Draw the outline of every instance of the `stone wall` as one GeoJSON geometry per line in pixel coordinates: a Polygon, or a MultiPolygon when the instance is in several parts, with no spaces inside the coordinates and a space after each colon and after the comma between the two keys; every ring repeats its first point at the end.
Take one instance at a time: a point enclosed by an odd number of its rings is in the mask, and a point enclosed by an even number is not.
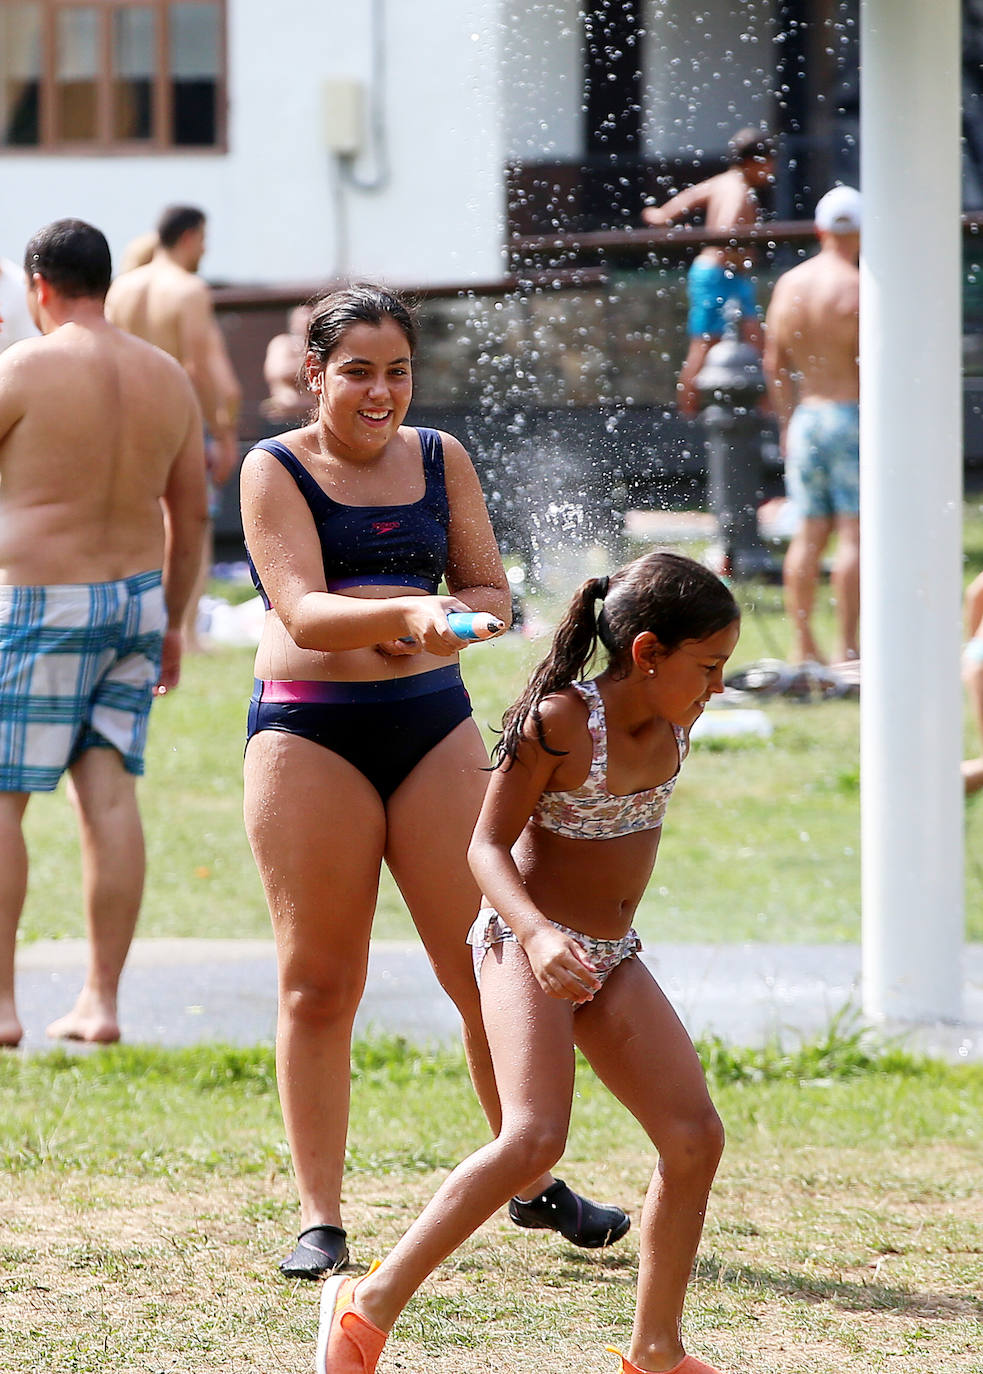
{"type": "Polygon", "coordinates": [[[674,400],[676,372],[685,350],[685,287],[679,272],[645,271],[596,286],[558,290],[545,289],[427,300],[421,309],[421,344],[414,366],[418,404],[555,408],[611,404],[665,406],[674,400]]]}

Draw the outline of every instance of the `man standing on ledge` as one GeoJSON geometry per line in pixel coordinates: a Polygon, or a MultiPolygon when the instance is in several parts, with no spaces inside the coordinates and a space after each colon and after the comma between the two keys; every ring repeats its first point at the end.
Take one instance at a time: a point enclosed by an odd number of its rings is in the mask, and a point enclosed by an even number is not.
{"type": "MultiPolygon", "coordinates": [[[[215,317],[209,286],[196,274],[205,251],[206,218],[200,208],[174,205],[164,211],[158,223],[156,248],[149,263],[119,275],[110,288],[105,309],[110,322],[166,351],[184,367],[195,389],[208,433],[206,461],[209,484],[209,517],[217,515],[220,488],[234,470],[238,458],[237,423],[242,394],[215,317]]],[[[211,564],[211,532],[208,528],[202,562],[184,621],[185,645],[190,652],[198,649],[197,610],[211,564]]]]}
{"type": "Polygon", "coordinates": [[[835,528],[837,545],[832,575],[842,660],[859,657],[860,573],[859,532],[859,267],[861,200],[858,190],[838,185],[821,199],[815,211],[815,228],[821,252],[778,278],[767,313],[764,363],[770,401],[780,423],[787,493],[801,522],[788,547],[783,569],[786,611],[792,621],[794,662],[823,661],[810,625],[822,554],[835,528]]]}
{"type": "Polygon", "coordinates": [[[49,1035],[105,1043],[119,1038],[116,990],[138,917],[145,869],[143,838],[136,796],[152,697],[178,685],[182,618],[200,560],[206,508],[200,413],[189,380],[174,360],[107,323],[103,306],[112,271],[108,244],[100,231],[78,220],[60,220],[35,233],[25,251],[29,308],[44,337],[15,344],[0,357],[0,1045],[15,1046],[23,1036],[14,999],[14,954],[17,928],[27,889],[28,859],[21,826],[31,791],[53,791],[66,769],[81,830],[84,904],[91,951],[86,982],[73,1010],[47,1027],[49,1035]]]}
{"type": "MultiPolygon", "coordinates": [[[[754,286],[748,274],[752,256],[747,246],[707,245],[695,259],[687,277],[689,349],[677,382],[678,413],[691,417],[698,413],[699,395],[695,382],[710,348],[723,337],[726,320],[725,307],[732,300],[740,313],[742,338],[761,351],[761,331],[754,286]]],[[[741,129],[730,141],[731,166],[726,171],[686,189],[660,207],[650,206],[642,210],[643,222],[660,228],[696,212],[703,212],[706,231],[729,232],[752,227],[759,219],[758,191],[774,180],[775,153],[773,141],[762,129],[741,129]]]]}

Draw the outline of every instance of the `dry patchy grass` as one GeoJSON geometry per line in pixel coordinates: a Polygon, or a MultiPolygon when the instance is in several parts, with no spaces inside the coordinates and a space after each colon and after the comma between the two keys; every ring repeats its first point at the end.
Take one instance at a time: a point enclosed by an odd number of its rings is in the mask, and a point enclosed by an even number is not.
{"type": "MultiPolygon", "coordinates": [[[[689,1347],[729,1371],[749,1365],[762,1374],[826,1374],[838,1370],[966,1374],[983,1372],[980,1281],[983,1251],[983,1172],[979,1152],[948,1142],[891,1152],[813,1144],[799,1151],[740,1143],[728,1153],[716,1189],[687,1310],[689,1347]]],[[[317,1288],[282,1282],[274,1267],[294,1222],[292,1185],[281,1170],[241,1177],[141,1179],[40,1171],[5,1177],[0,1192],[4,1371],[241,1374],[310,1374],[316,1321],[317,1288]]],[[[499,1214],[436,1273],[405,1313],[380,1364],[380,1374],[527,1372],[535,1364],[558,1374],[613,1374],[604,1343],[627,1343],[637,1261],[637,1232],[609,1253],[581,1253],[546,1235],[518,1232],[499,1214]]],[[[347,1220],[360,1263],[385,1250],[426,1200],[440,1175],[399,1170],[382,1177],[354,1173],[347,1186],[347,1220]]],[[[618,1151],[606,1168],[579,1163],[570,1180],[626,1202],[637,1217],[650,1160],[640,1151],[618,1151]]]]}

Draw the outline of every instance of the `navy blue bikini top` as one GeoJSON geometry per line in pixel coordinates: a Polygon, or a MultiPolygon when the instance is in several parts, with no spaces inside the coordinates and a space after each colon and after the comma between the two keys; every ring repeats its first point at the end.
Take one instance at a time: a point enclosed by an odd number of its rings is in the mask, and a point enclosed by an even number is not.
{"type": "MultiPolygon", "coordinates": [[[[379,506],[353,506],[334,501],[298,459],[280,440],[263,439],[254,446],[273,455],[292,476],[309,506],[321,546],[327,590],[338,591],[350,586],[379,584],[413,587],[435,595],[444,575],[448,553],[449,504],[446,491],[442,443],[437,430],[419,429],[426,486],[424,496],[415,503],[379,506]]],[[[247,557],[254,584],[268,609],[270,604],[247,549],[247,557]]]]}

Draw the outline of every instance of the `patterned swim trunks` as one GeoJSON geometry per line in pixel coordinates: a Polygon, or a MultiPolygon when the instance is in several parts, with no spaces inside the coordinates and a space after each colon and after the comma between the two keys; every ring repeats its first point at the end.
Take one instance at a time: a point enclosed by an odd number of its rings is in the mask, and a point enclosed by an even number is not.
{"type": "Polygon", "coordinates": [[[801,518],[822,519],[837,515],[856,516],[859,512],[859,405],[850,401],[798,405],[789,423],[786,442],[785,478],[787,495],[801,518]]]}
{"type": "Polygon", "coordinates": [[[53,791],[62,774],[79,755],[91,746],[116,748],[128,773],[142,774],[149,711],[159,674],[166,611],[160,571],[153,571],[112,582],[58,586],[0,586],[0,792],[53,791]]]}
{"type": "MultiPolygon", "coordinates": [[[[642,948],[641,940],[634,928],[630,928],[624,936],[615,940],[599,939],[574,930],[554,921],[550,921],[556,929],[576,940],[591,961],[602,985],[618,965],[640,952],[642,948]]],[[[480,971],[485,955],[494,945],[505,942],[518,942],[517,937],[495,909],[483,907],[468,933],[467,942],[471,947],[476,981],[480,984],[480,971]]]]}

